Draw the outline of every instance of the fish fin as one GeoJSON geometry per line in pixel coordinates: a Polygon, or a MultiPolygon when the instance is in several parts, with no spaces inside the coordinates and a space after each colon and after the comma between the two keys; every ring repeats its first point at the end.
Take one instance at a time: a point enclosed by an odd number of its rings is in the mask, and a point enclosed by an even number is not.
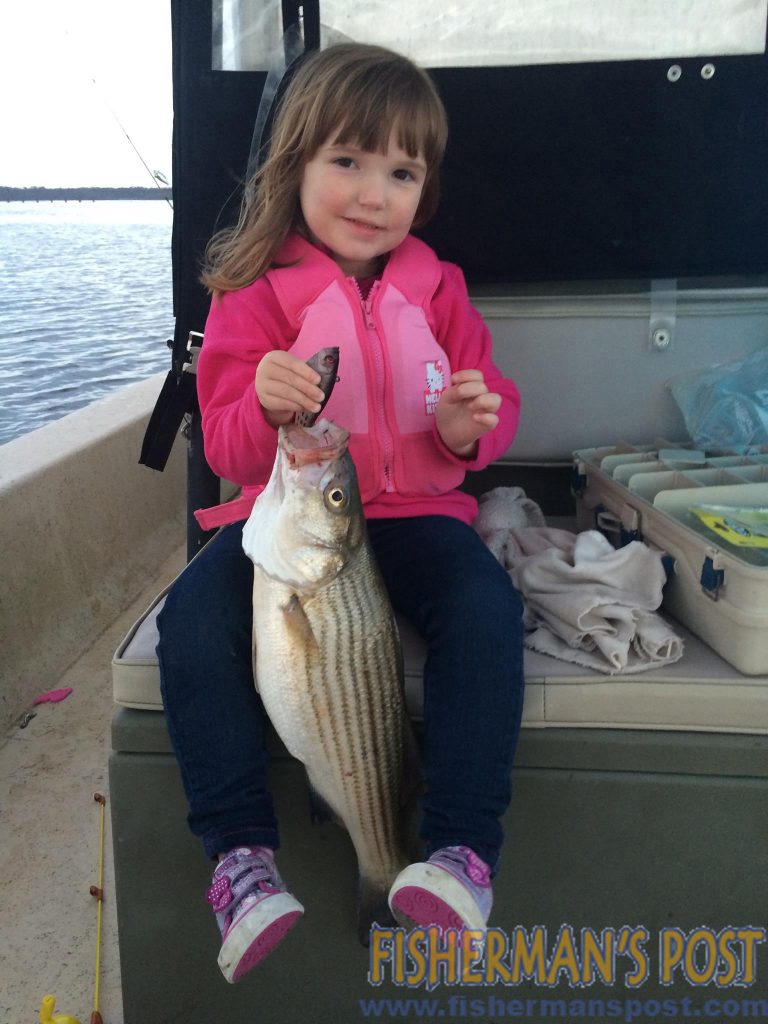
{"type": "Polygon", "coordinates": [[[309,792],[310,818],[313,825],[317,825],[322,824],[327,821],[331,821],[344,827],[339,816],[330,805],[312,784],[308,778],[309,792]]]}
{"type": "Polygon", "coordinates": [[[282,608],[283,615],[286,626],[298,639],[314,649],[318,648],[318,642],[300,599],[298,595],[294,593],[282,608]]]}
{"type": "Polygon", "coordinates": [[[396,927],[396,923],[388,904],[388,889],[361,876],[359,883],[358,916],[358,937],[361,944],[367,948],[370,944],[371,930],[374,924],[385,928],[396,927]]]}

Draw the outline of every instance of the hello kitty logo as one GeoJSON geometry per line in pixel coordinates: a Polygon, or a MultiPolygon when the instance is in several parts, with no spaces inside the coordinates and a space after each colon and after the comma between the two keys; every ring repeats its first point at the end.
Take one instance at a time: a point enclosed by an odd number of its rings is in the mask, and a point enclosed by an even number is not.
{"type": "Polygon", "coordinates": [[[424,394],[425,404],[425,412],[428,416],[434,414],[440,396],[445,389],[445,375],[443,365],[441,360],[426,362],[426,386],[424,394]]]}

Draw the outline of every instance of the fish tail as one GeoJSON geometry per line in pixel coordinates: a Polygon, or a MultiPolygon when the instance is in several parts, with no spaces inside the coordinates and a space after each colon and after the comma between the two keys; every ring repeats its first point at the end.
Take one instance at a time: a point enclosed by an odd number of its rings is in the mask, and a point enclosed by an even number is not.
{"type": "Polygon", "coordinates": [[[389,907],[388,900],[389,886],[361,876],[359,884],[358,919],[358,935],[360,943],[367,948],[370,944],[371,930],[374,924],[385,927],[397,926],[389,907]]]}

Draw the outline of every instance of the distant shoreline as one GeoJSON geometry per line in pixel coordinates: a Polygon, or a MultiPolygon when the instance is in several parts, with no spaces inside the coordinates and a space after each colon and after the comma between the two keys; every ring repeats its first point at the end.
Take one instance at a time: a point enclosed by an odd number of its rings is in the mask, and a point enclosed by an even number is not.
{"type": "Polygon", "coordinates": [[[90,187],[68,188],[30,187],[18,187],[0,186],[0,202],[72,201],[76,202],[104,200],[171,200],[173,191],[169,188],[137,187],[90,187]]]}

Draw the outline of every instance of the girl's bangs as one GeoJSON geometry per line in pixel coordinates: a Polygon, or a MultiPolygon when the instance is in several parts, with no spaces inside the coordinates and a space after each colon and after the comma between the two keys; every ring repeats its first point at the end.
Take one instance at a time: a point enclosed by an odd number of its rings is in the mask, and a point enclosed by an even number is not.
{"type": "Polygon", "coordinates": [[[355,110],[353,105],[344,104],[339,111],[339,118],[320,144],[330,135],[334,127],[338,128],[334,140],[340,144],[353,143],[368,151],[386,153],[392,132],[396,131],[397,144],[413,159],[422,154],[430,163],[439,161],[444,147],[444,139],[440,121],[436,113],[419,104],[398,105],[390,102],[383,105],[383,109],[372,104],[365,108],[355,110]]]}

